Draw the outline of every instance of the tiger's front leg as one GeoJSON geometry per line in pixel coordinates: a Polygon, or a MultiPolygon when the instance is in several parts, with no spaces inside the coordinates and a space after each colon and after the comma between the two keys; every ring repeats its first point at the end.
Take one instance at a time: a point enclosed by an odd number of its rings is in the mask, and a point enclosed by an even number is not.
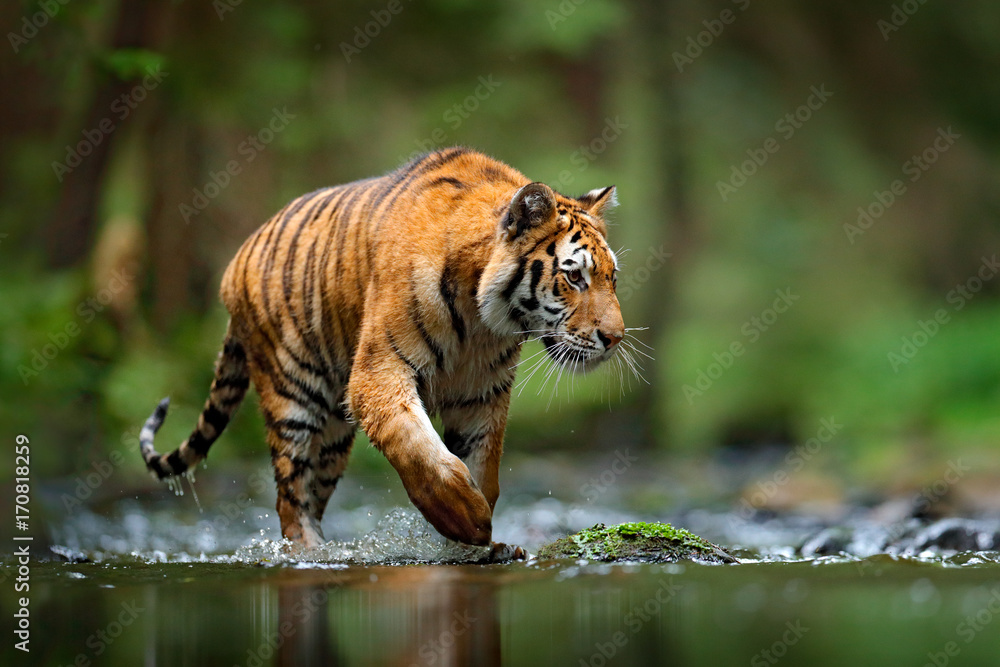
{"type": "MultiPolygon", "coordinates": [[[[441,414],[444,427],[444,443],[448,450],[464,462],[484,495],[492,512],[495,508],[499,495],[499,465],[503,450],[503,442],[510,399],[510,385],[514,377],[512,372],[500,379],[497,386],[476,397],[454,402],[442,409],[441,414]]],[[[504,561],[527,558],[527,553],[519,546],[492,542],[489,561],[504,561]]]]}
{"type": "Polygon", "coordinates": [[[398,473],[410,499],[427,520],[446,538],[469,544],[483,546],[490,544],[492,529],[492,509],[466,465],[446,448],[437,434],[421,402],[417,387],[422,378],[417,366],[401,351],[388,330],[382,326],[372,326],[363,332],[355,358],[349,385],[349,403],[353,414],[375,447],[379,449],[398,473]]]}

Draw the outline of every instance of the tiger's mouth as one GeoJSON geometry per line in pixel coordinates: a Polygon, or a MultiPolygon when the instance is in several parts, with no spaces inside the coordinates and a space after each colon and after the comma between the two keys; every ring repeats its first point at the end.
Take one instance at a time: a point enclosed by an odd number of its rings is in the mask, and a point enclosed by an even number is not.
{"type": "Polygon", "coordinates": [[[557,364],[573,372],[585,373],[599,365],[612,355],[614,350],[606,351],[598,348],[595,344],[587,342],[569,334],[561,333],[545,336],[541,339],[549,357],[557,364]]]}

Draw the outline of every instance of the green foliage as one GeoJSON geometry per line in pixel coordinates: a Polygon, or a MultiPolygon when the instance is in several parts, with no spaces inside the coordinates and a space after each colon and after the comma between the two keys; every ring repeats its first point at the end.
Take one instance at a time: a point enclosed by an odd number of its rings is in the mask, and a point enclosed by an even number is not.
{"type": "Polygon", "coordinates": [[[167,60],[164,54],[141,48],[120,48],[103,54],[101,58],[101,65],[124,82],[143,77],[149,72],[164,68],[167,64],[167,60]]]}
{"type": "MultiPolygon", "coordinates": [[[[857,461],[885,459],[917,440],[933,455],[994,443],[1000,436],[1000,280],[990,279],[959,311],[947,296],[978,273],[983,255],[1000,246],[995,178],[1000,105],[991,75],[1000,66],[995,3],[926,4],[886,41],[876,26],[892,9],[859,2],[809,5],[755,3],[679,73],[672,59],[720,8],[698,0],[675,3],[440,0],[405,4],[348,59],[344,54],[382,7],[368,3],[238,3],[220,17],[211,3],[155,3],[143,43],[114,41],[121,2],[71,2],[20,51],[9,71],[17,97],[3,123],[0,225],[0,419],[51,445],[38,451],[44,468],[63,473],[119,443],[166,394],[175,398],[161,438],[168,443],[185,438],[205,397],[226,317],[215,296],[221,271],[247,234],[292,197],[316,187],[386,172],[414,152],[461,142],[484,150],[572,195],[616,182],[622,203],[609,233],[613,248],[624,247],[620,279],[633,281],[623,304],[627,326],[651,327],[635,335],[654,348],[642,371],[652,384],[620,379],[614,367],[586,377],[563,377],[555,394],[542,369],[515,395],[509,425],[513,448],[541,448],[552,441],[599,449],[615,438],[643,437],[665,447],[704,452],[749,430],[806,441],[829,416],[845,425],[834,448],[857,461]],[[125,216],[146,233],[136,255],[142,268],[136,306],[118,320],[109,310],[85,317],[79,309],[97,292],[95,251],[75,269],[48,270],[42,248],[65,184],[95,167],[91,157],[61,182],[50,166],[85,138],[84,117],[114,122],[110,163],[95,184],[100,190],[94,244],[105,238],[108,220],[125,216]],[[953,125],[961,137],[856,239],[844,231],[934,138],[939,126],[953,125]],[[127,81],[159,66],[170,75],[123,119],[111,108],[88,109],[106,73],[127,81]],[[177,208],[235,159],[242,171],[186,226],[177,208]],[[907,362],[894,365],[889,357],[942,307],[950,318],[907,362]],[[277,107],[295,116],[251,162],[238,149],[267,125],[277,107]],[[718,187],[771,136],[781,145],[724,199],[718,187]],[[775,126],[824,84],[834,94],[788,137],[775,126]],[[21,370],[72,322],[81,329],[26,383],[21,370]],[[798,297],[765,328],[756,325],[783,289],[798,297]],[[716,363],[726,365],[698,395],[686,391],[716,363]],[[651,34],[650,12],[666,11],[667,32],[651,34]],[[647,272],[653,249],[671,252],[669,261],[647,272]],[[610,117],[626,127],[610,140],[602,134],[610,117]],[[486,94],[480,87],[483,77],[500,83],[486,94]],[[611,420],[629,414],[631,432],[611,420]],[[744,350],[723,363],[735,342],[744,350]]],[[[226,433],[232,441],[260,443],[260,418],[248,404],[226,433]]],[[[260,456],[261,447],[222,447],[211,456],[260,456]]],[[[37,5],[28,3],[6,10],[14,25],[37,5]]]]}

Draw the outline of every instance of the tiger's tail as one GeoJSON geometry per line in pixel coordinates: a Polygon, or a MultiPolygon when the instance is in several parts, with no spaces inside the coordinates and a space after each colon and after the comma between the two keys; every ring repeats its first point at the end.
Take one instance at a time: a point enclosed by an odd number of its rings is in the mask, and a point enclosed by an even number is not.
{"type": "Polygon", "coordinates": [[[172,453],[161,455],[154,449],[154,437],[165,419],[170,399],[164,398],[144,424],[139,436],[140,451],[147,467],[159,480],[184,473],[206,457],[209,449],[225,428],[242,401],[249,386],[249,376],[246,353],[242,342],[229,330],[215,366],[215,374],[208,398],[191,435],[172,453]]]}

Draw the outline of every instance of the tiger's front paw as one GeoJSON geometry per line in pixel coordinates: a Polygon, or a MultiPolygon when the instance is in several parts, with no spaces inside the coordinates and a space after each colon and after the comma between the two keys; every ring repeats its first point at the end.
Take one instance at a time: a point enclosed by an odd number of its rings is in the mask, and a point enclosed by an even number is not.
{"type": "Polygon", "coordinates": [[[528,554],[522,547],[498,542],[493,542],[489,553],[485,560],[488,563],[498,563],[507,562],[515,560],[527,560],[528,554]]]}
{"type": "Polygon", "coordinates": [[[407,484],[410,499],[426,518],[443,536],[456,541],[477,546],[489,546],[492,533],[492,511],[484,496],[475,484],[466,466],[458,459],[437,464],[428,480],[415,485],[414,491],[407,484]]]}

